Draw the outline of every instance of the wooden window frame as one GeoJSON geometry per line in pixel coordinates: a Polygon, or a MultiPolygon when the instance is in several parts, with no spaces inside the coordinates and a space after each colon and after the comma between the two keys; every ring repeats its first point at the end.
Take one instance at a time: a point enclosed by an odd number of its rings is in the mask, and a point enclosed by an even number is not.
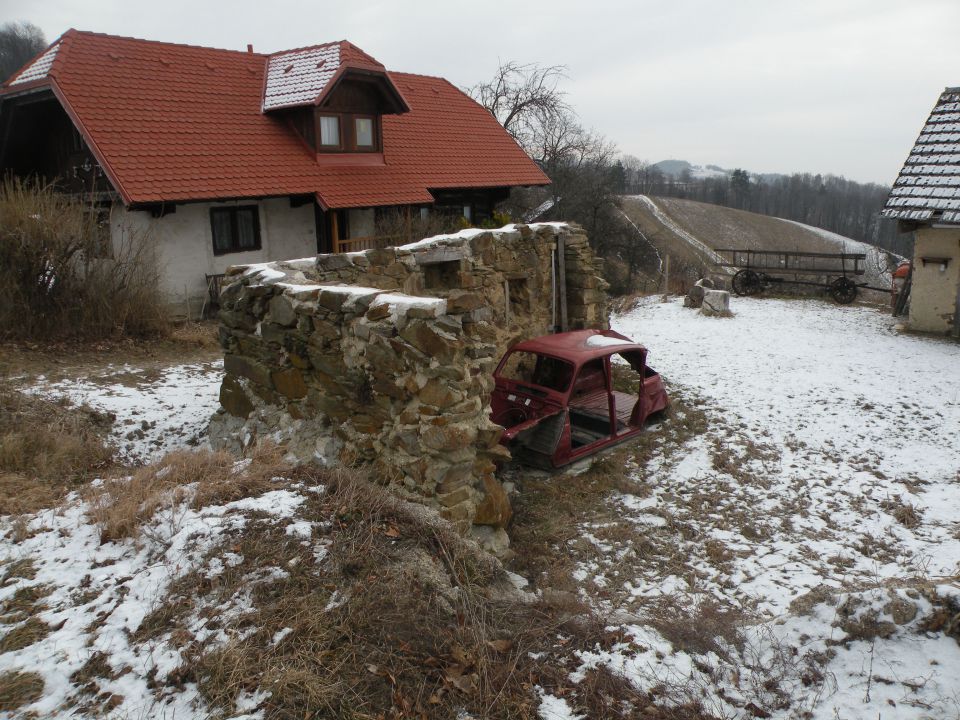
{"type": "Polygon", "coordinates": [[[335,153],[343,151],[345,145],[344,140],[344,128],[343,117],[341,113],[318,111],[314,113],[315,136],[317,138],[316,149],[317,152],[335,153]],[[338,143],[335,145],[326,145],[322,143],[321,117],[336,117],[338,121],[338,143]]]}
{"type": "Polygon", "coordinates": [[[262,249],[262,243],[259,212],[259,205],[237,205],[239,206],[216,207],[210,207],[211,238],[214,256],[219,256],[236,253],[258,251],[262,249]],[[251,210],[253,215],[253,225],[255,241],[255,247],[240,247],[237,217],[238,213],[243,210],[251,210]],[[229,213],[231,229],[230,248],[222,250],[218,249],[215,235],[216,231],[215,214],[229,213]]]}
{"type": "Polygon", "coordinates": [[[377,153],[382,151],[382,140],[381,119],[379,115],[373,115],[365,113],[351,113],[329,112],[318,109],[315,114],[315,132],[317,140],[316,152],[321,153],[377,153]],[[321,141],[320,117],[337,117],[339,126],[339,145],[323,145],[321,141]],[[367,119],[372,121],[373,144],[369,146],[358,146],[356,140],[356,123],[357,119],[367,119]]]}

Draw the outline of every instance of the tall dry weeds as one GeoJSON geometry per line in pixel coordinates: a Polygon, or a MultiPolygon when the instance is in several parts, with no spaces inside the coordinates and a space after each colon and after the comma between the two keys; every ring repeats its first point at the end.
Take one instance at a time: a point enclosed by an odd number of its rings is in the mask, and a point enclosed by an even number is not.
{"type": "Polygon", "coordinates": [[[56,402],[10,389],[0,389],[0,515],[26,513],[52,505],[66,493],[91,478],[92,474],[105,470],[112,463],[112,451],[105,445],[104,438],[110,424],[109,417],[85,407],[75,407],[63,402],[56,402]]]}
{"type": "Polygon", "coordinates": [[[160,274],[154,247],[144,235],[125,229],[121,238],[110,239],[109,220],[103,220],[103,210],[57,192],[52,186],[7,178],[0,187],[0,294],[5,300],[0,306],[0,337],[31,340],[96,339],[119,335],[148,336],[162,334],[167,329],[159,289],[160,274]]]}

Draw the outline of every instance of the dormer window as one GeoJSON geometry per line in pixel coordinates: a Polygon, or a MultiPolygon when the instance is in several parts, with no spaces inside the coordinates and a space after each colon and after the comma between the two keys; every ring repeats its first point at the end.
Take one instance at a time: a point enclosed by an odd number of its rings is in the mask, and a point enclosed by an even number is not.
{"type": "Polygon", "coordinates": [[[340,118],[335,115],[319,115],[320,141],[321,147],[326,150],[333,150],[341,148],[340,126],[340,118]]]}
{"type": "Polygon", "coordinates": [[[356,150],[371,150],[375,149],[375,119],[372,117],[355,117],[354,122],[356,146],[356,150]]]}

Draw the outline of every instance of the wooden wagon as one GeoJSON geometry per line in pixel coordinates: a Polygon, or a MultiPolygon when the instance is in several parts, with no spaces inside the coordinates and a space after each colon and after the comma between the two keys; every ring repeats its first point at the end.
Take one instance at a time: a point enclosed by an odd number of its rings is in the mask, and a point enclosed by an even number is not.
{"type": "Polygon", "coordinates": [[[791,284],[821,287],[827,289],[834,300],[841,304],[848,304],[856,299],[859,288],[869,288],[866,282],[859,282],[854,279],[865,275],[866,253],[831,253],[767,250],[716,249],[722,259],[716,266],[727,268],[738,268],[732,279],[733,291],[738,295],[756,296],[773,284],[791,284]]]}

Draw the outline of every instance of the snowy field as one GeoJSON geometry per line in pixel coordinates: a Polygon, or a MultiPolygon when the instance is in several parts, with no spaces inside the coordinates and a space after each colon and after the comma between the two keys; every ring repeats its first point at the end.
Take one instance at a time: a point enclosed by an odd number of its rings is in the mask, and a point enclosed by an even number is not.
{"type": "Polygon", "coordinates": [[[158,459],[171,450],[205,445],[209,419],[219,406],[219,392],[223,363],[219,361],[174,365],[161,370],[149,370],[128,366],[108,366],[100,372],[82,379],[68,379],[50,383],[41,376],[27,389],[49,399],[66,397],[75,405],[85,404],[115,418],[109,441],[116,449],[118,459],[126,463],[139,464],[158,459]]]}
{"type": "MultiPolygon", "coordinates": [[[[614,319],[612,327],[649,346],[649,363],[664,375],[680,412],[650,430],[656,444],[649,461],[627,463],[638,492],[613,496],[606,526],[582,522],[581,542],[592,546],[574,572],[582,593],[625,638],[612,646],[549,658],[570,668],[569,682],[574,689],[592,668],[605,667],[643,692],[656,691],[660,702],[683,704],[695,697],[714,718],[913,720],[960,718],[960,393],[960,344],[894,333],[892,318],[873,308],[800,300],[734,298],[731,319],[705,318],[675,298],[665,303],[650,297],[614,319]],[[696,414],[702,429],[678,446],[679,426],[696,414]],[[672,608],[684,610],[680,630],[663,625],[672,608]],[[739,641],[722,631],[731,617],[739,618],[739,641]]],[[[80,496],[20,524],[0,518],[0,606],[37,592],[42,598],[35,615],[50,628],[46,637],[20,650],[0,653],[0,672],[39,671],[45,682],[44,698],[24,710],[37,717],[190,718],[200,712],[196,687],[187,682],[179,691],[161,682],[182,660],[175,639],[167,635],[146,643],[134,641],[144,617],[159,607],[171,582],[198,568],[212,578],[237,558],[207,555],[208,550],[253,520],[277,523],[299,537],[305,488],[291,487],[254,498],[194,509],[182,504],[152,518],[139,538],[104,542],[80,496]],[[99,706],[79,706],[82,669],[105,656],[99,706]]],[[[33,391],[68,397],[117,415],[112,438],[127,459],[146,462],[171,449],[203,445],[206,420],[217,405],[220,363],[178,365],[158,372],[112,367],[95,377],[36,386],[33,391]]],[[[538,688],[543,720],[582,718],[575,701],[538,688]]],[[[252,699],[248,719],[263,717],[252,699]]]]}
{"type": "MultiPolygon", "coordinates": [[[[675,299],[665,303],[650,297],[613,321],[613,327],[650,348],[649,363],[707,416],[706,430],[678,452],[662,453],[634,473],[650,491],[642,496],[622,495],[616,502],[623,521],[638,524],[650,546],[643,551],[597,540],[600,558],[582,563],[578,573],[587,588],[601,588],[613,615],[626,612],[641,621],[665,600],[686,608],[717,605],[737,609],[753,619],[746,646],[700,653],[680,650],[649,627],[627,625],[632,642],[614,651],[583,656],[581,672],[602,663],[646,690],[662,683],[706,699],[705,706],[719,717],[750,717],[754,706],[782,718],[960,718],[960,645],[926,621],[944,602],[953,613],[960,605],[960,344],[895,334],[891,317],[874,309],[815,301],[735,298],[732,319],[706,318],[675,299]]],[[[585,537],[599,529],[584,526],[585,537]]]]}

